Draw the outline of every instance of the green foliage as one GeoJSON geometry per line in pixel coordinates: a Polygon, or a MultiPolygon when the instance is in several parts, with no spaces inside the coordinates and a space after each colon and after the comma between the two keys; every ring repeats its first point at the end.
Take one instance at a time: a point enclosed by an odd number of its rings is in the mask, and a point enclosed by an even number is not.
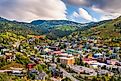
{"type": "Polygon", "coordinates": [[[2,57],[0,57],[0,68],[8,64],[10,64],[10,62],[8,62],[2,57]]]}
{"type": "Polygon", "coordinates": [[[66,31],[73,31],[77,30],[77,27],[69,26],[62,26],[60,27],[56,27],[57,30],[66,31]]]}
{"type": "Polygon", "coordinates": [[[62,68],[66,68],[67,67],[66,64],[62,64],[60,65],[62,68]]]}
{"type": "Polygon", "coordinates": [[[22,78],[14,76],[9,75],[5,73],[0,73],[0,81],[26,81],[26,79],[24,78],[22,78]]]}
{"type": "Polygon", "coordinates": [[[38,65],[35,66],[37,67],[35,67],[38,71],[42,72],[43,68],[39,63],[38,65]]]}
{"type": "Polygon", "coordinates": [[[30,63],[30,59],[28,57],[18,54],[16,54],[16,62],[21,64],[26,65],[29,63],[30,63]]]}
{"type": "Polygon", "coordinates": [[[34,26],[26,23],[22,23],[9,21],[5,20],[7,21],[0,21],[0,28],[1,30],[0,31],[1,33],[6,32],[10,32],[14,33],[18,35],[22,35],[26,36],[27,34],[41,34],[41,31],[39,30],[34,26]],[[35,30],[35,28],[36,28],[36,29],[35,30]],[[40,33],[38,33],[38,32],[39,32],[40,33]]]}

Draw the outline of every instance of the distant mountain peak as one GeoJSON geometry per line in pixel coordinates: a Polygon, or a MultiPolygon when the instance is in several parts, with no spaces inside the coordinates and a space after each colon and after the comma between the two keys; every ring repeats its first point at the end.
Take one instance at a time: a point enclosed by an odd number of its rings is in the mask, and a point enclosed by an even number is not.
{"type": "Polygon", "coordinates": [[[76,24],[81,24],[79,23],[67,20],[34,20],[36,21],[32,21],[31,24],[38,25],[46,24],[49,25],[63,25],[76,24]]]}

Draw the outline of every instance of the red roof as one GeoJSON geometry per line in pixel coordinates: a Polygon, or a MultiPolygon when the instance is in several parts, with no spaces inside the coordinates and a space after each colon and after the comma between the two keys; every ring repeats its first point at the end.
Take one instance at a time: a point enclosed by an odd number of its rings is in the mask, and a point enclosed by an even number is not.
{"type": "Polygon", "coordinates": [[[43,36],[34,36],[34,38],[39,39],[43,39],[45,37],[43,36]]]}
{"type": "Polygon", "coordinates": [[[90,58],[83,58],[84,61],[92,61],[92,59],[90,58]]]}
{"type": "Polygon", "coordinates": [[[63,52],[59,51],[55,51],[51,53],[55,54],[61,54],[63,52]]]}

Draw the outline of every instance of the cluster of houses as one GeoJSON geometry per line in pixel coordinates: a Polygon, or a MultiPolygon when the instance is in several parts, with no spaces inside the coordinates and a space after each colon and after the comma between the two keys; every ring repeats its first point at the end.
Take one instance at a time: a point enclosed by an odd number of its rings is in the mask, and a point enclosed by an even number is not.
{"type": "MultiPolygon", "coordinates": [[[[120,66],[121,68],[120,55],[121,47],[116,47],[110,46],[106,44],[103,43],[103,40],[99,39],[90,38],[82,39],[81,38],[77,40],[75,39],[70,41],[64,40],[62,40],[54,43],[56,44],[51,46],[47,45],[42,47],[44,48],[41,48],[41,53],[43,50],[44,54],[40,55],[45,59],[46,62],[53,62],[57,63],[59,58],[59,63],[69,65],[75,65],[75,58],[80,58],[81,61],[85,64],[89,65],[89,67],[94,69],[95,70],[99,70],[98,72],[107,73],[108,71],[110,75],[110,71],[111,72],[117,71],[119,73],[121,70],[120,66]],[[66,44],[65,45],[66,48],[62,49],[61,50],[59,46],[58,46],[59,44],[58,43],[62,44],[66,44]],[[103,69],[102,71],[100,70],[98,69],[103,69]],[[53,60],[54,57],[54,62],[53,60]]],[[[102,74],[100,73],[98,73],[100,74],[102,74]]]]}
{"type": "Polygon", "coordinates": [[[12,51],[11,51],[5,47],[0,46],[0,57],[3,57],[7,62],[11,62],[11,61],[15,60],[16,57],[14,52],[12,51]]]}
{"type": "MultiPolygon", "coordinates": [[[[112,77],[113,75],[113,73],[121,73],[121,63],[120,59],[121,47],[116,47],[110,46],[106,44],[103,43],[103,40],[99,39],[91,38],[92,37],[88,38],[83,38],[73,39],[69,41],[67,40],[61,40],[57,41],[52,45],[50,45],[46,44],[42,46],[38,45],[35,45],[33,48],[39,52],[41,57],[42,58],[44,59],[44,63],[49,63],[51,66],[51,67],[48,69],[52,71],[51,72],[52,76],[57,77],[63,77],[63,72],[62,72],[58,69],[54,67],[50,64],[63,64],[68,66],[74,71],[79,74],[84,74],[96,76],[98,73],[99,75],[110,74],[112,77]],[[78,64],[77,66],[76,61],[81,61],[80,65],[78,64]],[[82,66],[81,63],[88,65],[88,67],[86,66],[82,66]],[[62,48],[59,46],[64,45],[64,47],[62,48]],[[80,60],[74,60],[78,58],[80,60]]],[[[28,64],[27,66],[29,75],[31,77],[36,74],[38,76],[36,76],[32,79],[45,79],[46,74],[45,73],[41,73],[37,71],[34,67],[37,64],[39,64],[43,63],[40,59],[40,57],[36,57],[35,55],[31,55],[27,57],[33,62],[36,64],[28,64]]],[[[16,59],[14,52],[12,52],[8,49],[4,47],[0,46],[0,58],[1,56],[3,57],[7,60],[5,61],[12,61],[16,59]]],[[[23,71],[17,70],[13,71],[12,69],[11,72],[11,73],[15,74],[15,76],[17,72],[18,73],[23,75],[24,74],[23,71]]],[[[44,37],[38,36],[34,37],[35,38],[42,38],[44,37]]],[[[30,39],[27,41],[30,42],[34,40],[30,39]]],[[[2,72],[1,70],[0,72],[2,72]]]]}

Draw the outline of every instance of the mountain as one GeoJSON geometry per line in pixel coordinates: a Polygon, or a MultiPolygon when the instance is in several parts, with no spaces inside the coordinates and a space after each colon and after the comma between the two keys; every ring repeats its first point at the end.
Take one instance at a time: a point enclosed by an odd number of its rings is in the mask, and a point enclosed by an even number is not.
{"type": "Polygon", "coordinates": [[[104,23],[100,25],[93,27],[84,31],[82,31],[82,35],[85,36],[91,36],[100,37],[106,39],[112,39],[121,40],[121,16],[115,19],[109,20],[108,22],[106,21],[107,22],[103,21],[104,23]]]}
{"type": "MultiPolygon", "coordinates": [[[[34,20],[36,21],[32,21],[30,24],[34,25],[39,28],[44,32],[47,33],[47,34],[52,32],[53,30],[58,31],[59,30],[60,32],[62,28],[62,32],[65,28],[66,26],[67,28],[66,28],[68,31],[76,31],[74,30],[76,29],[72,30],[73,28],[73,27],[77,29],[78,28],[82,27],[84,24],[79,23],[71,21],[65,20],[34,20]],[[69,27],[69,25],[72,29],[71,30],[67,29],[69,27]],[[59,27],[60,27],[60,28],[59,29],[59,27]],[[64,27],[64,28],[63,29],[63,27],[64,27]]],[[[66,30],[64,31],[68,32],[66,30]]]]}
{"type": "Polygon", "coordinates": [[[20,35],[18,34],[22,35],[33,34],[42,34],[42,31],[35,26],[28,23],[20,22],[14,21],[10,21],[3,18],[0,18],[0,33],[9,32],[10,32],[20,35]]]}
{"type": "Polygon", "coordinates": [[[92,27],[100,25],[106,22],[109,22],[111,20],[102,21],[98,22],[84,23],[79,23],[71,21],[65,20],[34,20],[36,21],[32,21],[31,24],[37,26],[37,28],[39,28],[44,32],[46,33],[48,37],[53,39],[54,38],[61,37],[69,35],[73,32],[82,30],[86,30],[92,27]]]}
{"type": "Polygon", "coordinates": [[[82,24],[76,22],[65,20],[34,20],[36,21],[32,21],[31,24],[36,25],[42,25],[40,26],[45,25],[43,26],[47,25],[45,26],[52,26],[50,27],[57,26],[64,26],[62,25],[71,26],[75,26],[76,25],[77,26],[82,24]]]}
{"type": "Polygon", "coordinates": [[[87,23],[79,23],[71,21],[65,20],[37,20],[33,21],[30,23],[21,22],[15,21],[11,21],[0,17],[0,30],[1,28],[0,32],[2,33],[3,32],[10,32],[20,35],[18,34],[23,35],[31,34],[40,35],[44,34],[47,35],[48,38],[55,39],[59,37],[61,37],[69,35],[74,32],[77,31],[86,30],[93,27],[101,25],[107,22],[110,22],[108,21],[95,22],[87,23]]]}
{"type": "Polygon", "coordinates": [[[55,38],[60,37],[64,37],[62,36],[68,35],[80,28],[82,24],[70,21],[64,20],[40,20],[34,21],[30,23],[21,22],[13,21],[8,20],[0,17],[0,25],[1,31],[0,29],[1,34],[3,32],[12,32],[12,33],[24,35],[31,34],[41,35],[44,34],[48,36],[51,36],[55,38]]]}

